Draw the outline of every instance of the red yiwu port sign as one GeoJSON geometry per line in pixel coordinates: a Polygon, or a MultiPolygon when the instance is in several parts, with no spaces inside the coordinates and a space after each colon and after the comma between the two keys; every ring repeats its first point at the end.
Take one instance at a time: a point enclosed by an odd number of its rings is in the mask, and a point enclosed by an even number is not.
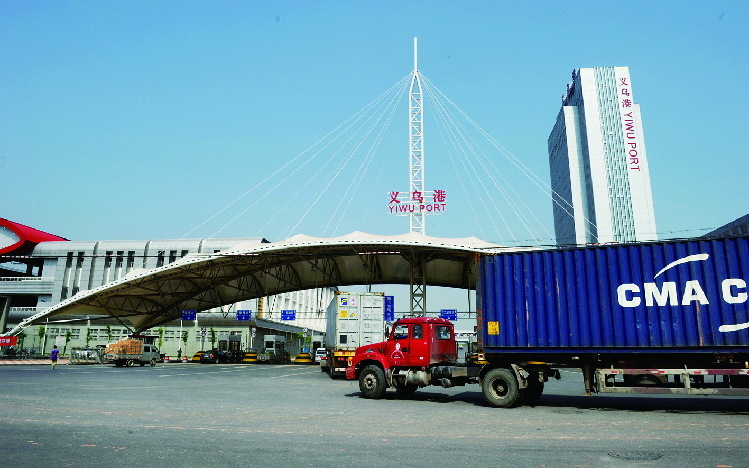
{"type": "Polygon", "coordinates": [[[0,346],[15,346],[17,343],[17,336],[12,336],[8,337],[0,337],[0,346]]]}
{"type": "Polygon", "coordinates": [[[398,191],[389,192],[389,199],[388,208],[390,213],[396,215],[406,215],[414,213],[441,213],[446,211],[446,190],[435,190],[431,191],[396,192],[398,191]]]}

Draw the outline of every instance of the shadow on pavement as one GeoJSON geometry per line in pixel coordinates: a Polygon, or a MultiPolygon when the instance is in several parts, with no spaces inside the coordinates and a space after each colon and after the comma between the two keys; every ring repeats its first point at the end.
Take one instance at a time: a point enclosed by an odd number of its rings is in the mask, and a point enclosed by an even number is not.
{"type": "MultiPolygon", "coordinates": [[[[679,396],[599,395],[590,396],[556,395],[549,393],[543,395],[535,403],[518,407],[525,409],[548,409],[556,413],[569,414],[583,413],[588,410],[599,411],[667,412],[671,413],[743,415],[749,415],[749,398],[692,396],[688,397],[679,396]]],[[[441,393],[420,389],[411,395],[403,397],[391,390],[386,391],[381,399],[390,401],[399,400],[429,403],[441,403],[462,402],[484,407],[489,407],[480,391],[468,391],[455,394],[441,393]]],[[[344,395],[353,398],[364,398],[360,392],[354,392],[344,395]]]]}

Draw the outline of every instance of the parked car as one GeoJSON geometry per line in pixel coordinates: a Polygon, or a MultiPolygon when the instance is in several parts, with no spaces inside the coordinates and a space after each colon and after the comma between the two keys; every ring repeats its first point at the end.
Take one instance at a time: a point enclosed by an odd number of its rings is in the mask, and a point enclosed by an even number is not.
{"type": "Polygon", "coordinates": [[[224,363],[229,362],[229,356],[226,351],[215,349],[211,349],[213,350],[205,351],[200,357],[200,363],[217,363],[221,362],[224,363]]]}
{"type": "Polygon", "coordinates": [[[319,348],[315,351],[314,358],[314,362],[319,362],[327,360],[327,350],[324,348],[319,348]]]}

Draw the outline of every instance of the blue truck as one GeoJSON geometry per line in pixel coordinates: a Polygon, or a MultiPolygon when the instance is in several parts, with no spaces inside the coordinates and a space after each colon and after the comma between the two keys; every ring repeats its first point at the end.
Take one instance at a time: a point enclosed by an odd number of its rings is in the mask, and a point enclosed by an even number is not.
{"type": "Polygon", "coordinates": [[[749,237],[728,238],[607,245],[501,253],[483,256],[478,260],[477,299],[477,333],[483,352],[482,364],[458,364],[451,322],[427,317],[402,319],[394,324],[388,341],[358,348],[346,377],[359,379],[360,390],[368,398],[379,398],[387,387],[406,394],[428,385],[448,387],[478,382],[489,405],[508,408],[533,401],[542,395],[545,381],[560,377],[559,367],[581,368],[586,393],[657,393],[749,396],[749,237]]]}

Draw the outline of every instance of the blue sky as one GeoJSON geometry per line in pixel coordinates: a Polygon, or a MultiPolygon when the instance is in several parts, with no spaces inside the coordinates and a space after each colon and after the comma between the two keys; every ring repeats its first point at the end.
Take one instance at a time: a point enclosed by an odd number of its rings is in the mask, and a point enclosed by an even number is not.
{"type": "MultiPolygon", "coordinates": [[[[280,209],[302,183],[290,179],[255,207],[247,208],[260,192],[253,192],[214,218],[216,213],[333,130],[411,71],[413,37],[419,37],[419,69],[434,85],[540,177],[548,181],[547,139],[560,106],[560,99],[574,67],[629,66],[637,102],[641,105],[658,229],[662,238],[698,235],[749,213],[749,191],[745,176],[749,151],[749,3],[740,1],[518,2],[388,2],[325,2],[55,1],[23,2],[0,0],[0,216],[75,240],[201,237],[263,237],[279,241],[287,231],[289,216],[280,209]]],[[[408,183],[407,108],[392,123],[401,133],[380,147],[368,179],[378,179],[372,191],[360,190],[347,211],[336,211],[343,189],[330,189],[291,234],[325,235],[323,221],[337,216],[338,234],[359,230],[385,235],[407,232],[408,219],[386,214],[386,190],[404,190],[408,183]]],[[[426,176],[432,187],[450,187],[451,212],[428,220],[427,234],[444,237],[476,236],[498,241],[492,232],[482,235],[465,202],[473,195],[461,191],[433,127],[426,126],[426,176]]],[[[518,177],[518,190],[542,225],[553,233],[550,200],[542,192],[525,187],[518,177]]],[[[352,179],[353,166],[340,173],[339,180],[352,179]]],[[[319,194],[324,181],[310,187],[319,194]]]]}

